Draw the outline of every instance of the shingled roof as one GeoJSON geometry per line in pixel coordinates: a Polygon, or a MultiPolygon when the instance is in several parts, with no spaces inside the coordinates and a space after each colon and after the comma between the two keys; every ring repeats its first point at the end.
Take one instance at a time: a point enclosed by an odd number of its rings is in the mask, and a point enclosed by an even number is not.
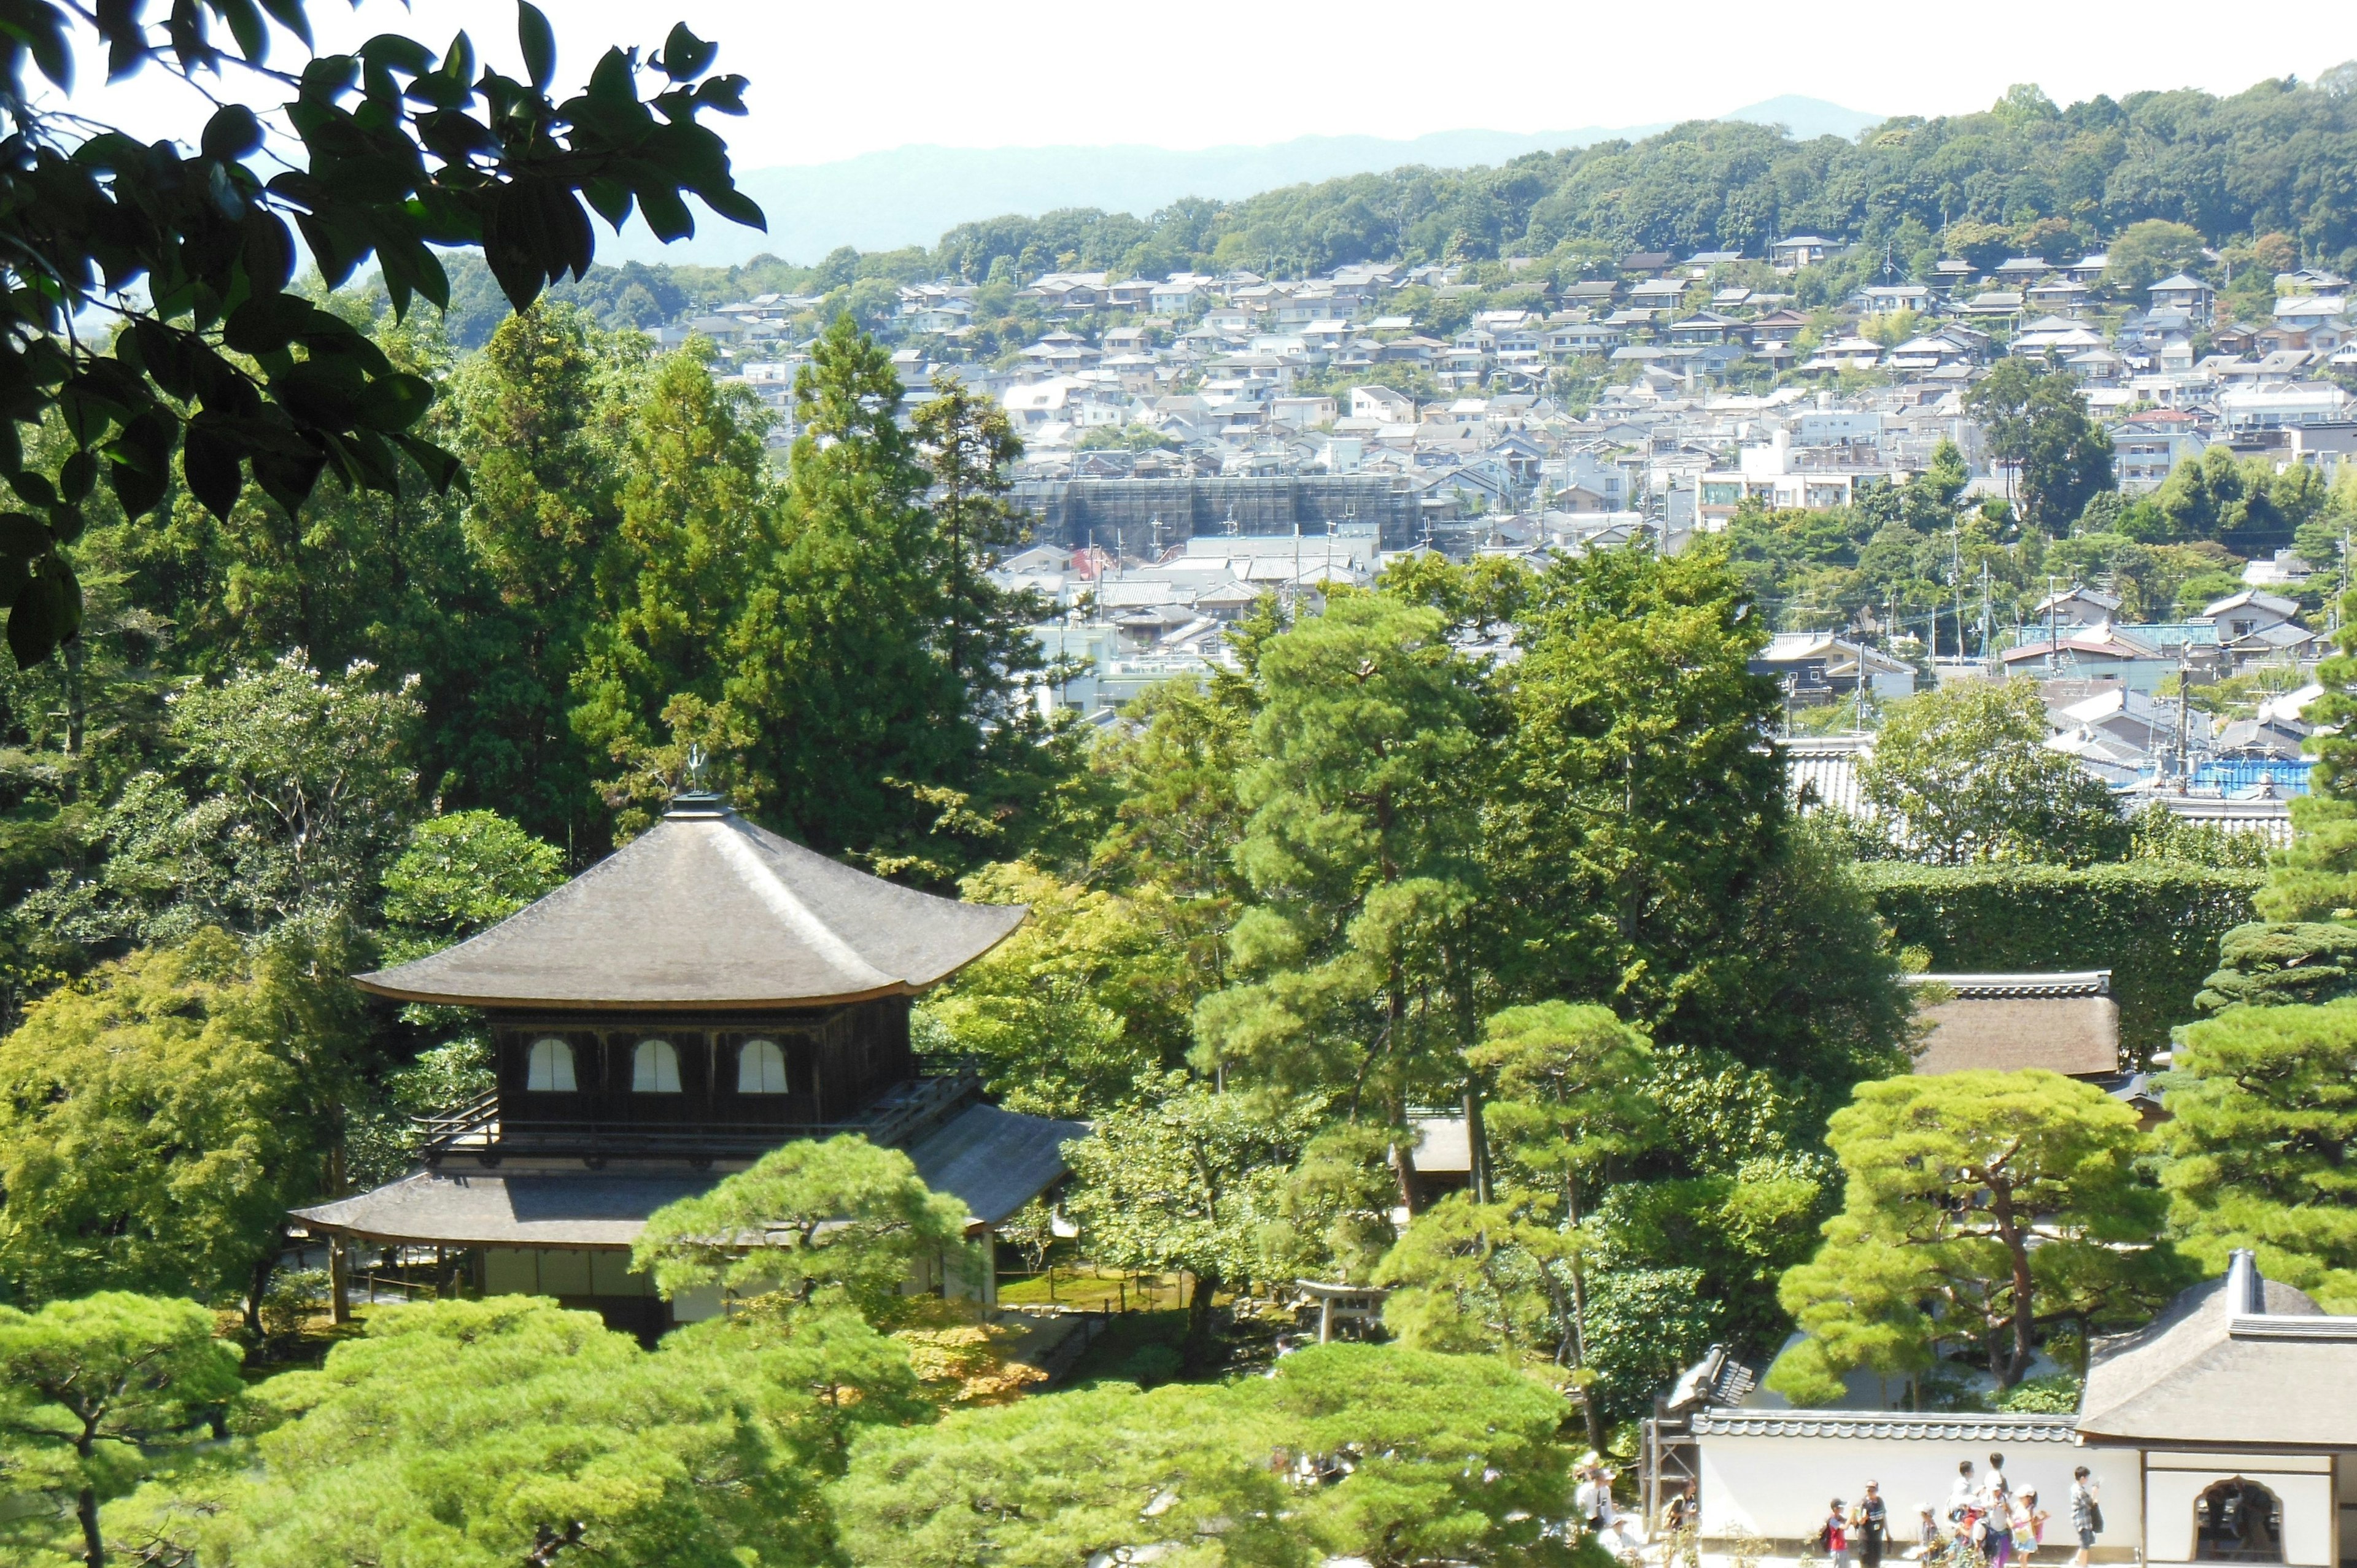
{"type": "Polygon", "coordinates": [[[980,956],[1013,931],[1028,913],[1023,907],[974,905],[907,889],[816,854],[743,820],[715,797],[689,795],[645,834],[549,895],[485,932],[427,958],[354,978],[364,989],[396,1000],[493,1007],[713,1009],[817,1005],[920,992],[980,956]]]}
{"type": "Polygon", "coordinates": [[[2357,1447],[2357,1317],[2325,1316],[2304,1293],[2263,1276],[2249,1251],[2233,1252],[2228,1275],[2188,1289],[2153,1325],[2096,1347],[2083,1398],[2077,1432],[2084,1442],[2232,1447],[2239,1445],[2357,1447]]]}
{"type": "Polygon", "coordinates": [[[1932,1026],[1913,1069],[1921,1076],[1982,1069],[2004,1070],[2040,1068],[2076,1077],[2107,1077],[2118,1073],[2118,1011],[2110,991],[2110,971],[2063,973],[1979,974],[1924,974],[1907,977],[1911,983],[1943,988],[1946,998],[1922,1008],[1921,1015],[1932,1026]]]}
{"type": "MultiPolygon", "coordinates": [[[[721,1177],[720,1172],[493,1171],[421,1170],[368,1193],[292,1211],[315,1230],[391,1244],[627,1249],[636,1240],[651,1213],[673,1201],[708,1191],[721,1177]]],[[[925,1185],[963,1201],[973,1223],[996,1227],[1067,1173],[1062,1145],[1090,1134],[1088,1125],[974,1104],[907,1150],[925,1185]]]]}

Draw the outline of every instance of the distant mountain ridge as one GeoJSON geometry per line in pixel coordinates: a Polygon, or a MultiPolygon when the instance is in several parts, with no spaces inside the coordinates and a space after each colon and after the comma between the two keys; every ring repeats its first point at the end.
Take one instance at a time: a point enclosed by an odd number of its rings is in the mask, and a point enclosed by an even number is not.
{"type": "MultiPolygon", "coordinates": [[[[1401,140],[1365,135],[1308,136],[1267,145],[1232,145],[1192,150],[1126,145],[974,149],[914,145],[826,164],[739,171],[737,185],[762,206],[770,221],[766,236],[702,214],[696,237],[666,248],[635,221],[611,246],[600,244],[600,260],[729,264],[766,252],[807,264],[845,244],[867,252],[931,244],[956,224],[1007,214],[1086,207],[1145,216],[1185,196],[1232,200],[1290,185],[1412,166],[1452,168],[1499,164],[1525,154],[1643,136],[1667,128],[1663,124],[1523,134],[1462,129],[1401,140]]],[[[1724,120],[1785,125],[1795,136],[1853,136],[1885,118],[1818,100],[1787,95],[1717,116],[1724,120]]]]}

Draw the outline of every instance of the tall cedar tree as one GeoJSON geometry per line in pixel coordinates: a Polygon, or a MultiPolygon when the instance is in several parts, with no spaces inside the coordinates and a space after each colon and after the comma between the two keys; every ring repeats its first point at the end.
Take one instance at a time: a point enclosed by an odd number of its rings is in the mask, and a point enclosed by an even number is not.
{"type": "Polygon", "coordinates": [[[1668,559],[1638,549],[1595,553],[1552,567],[1515,622],[1525,656],[1508,671],[1513,723],[1491,815],[1488,871],[1510,939],[1500,945],[1501,989],[1508,998],[1594,1000],[1646,1026],[1660,1047],[1708,1047],[1846,1095],[1851,1082],[1898,1067],[1910,1010],[1881,929],[1843,859],[1793,822],[1772,736],[1781,712],[1776,683],[1748,667],[1770,636],[1741,578],[1707,545],[1668,559]]]}
{"type": "MultiPolygon", "coordinates": [[[[675,748],[683,714],[708,714],[722,703],[732,670],[726,655],[736,621],[759,574],[774,556],[779,533],[761,436],[768,420],[743,388],[720,385],[698,357],[678,352],[657,362],[623,432],[619,528],[596,564],[597,599],[603,614],[585,638],[583,662],[574,675],[574,728],[609,765],[601,788],[624,833],[641,828],[660,811],[680,775],[675,748]]],[[[759,762],[744,781],[756,800],[768,791],[759,762]]]]}
{"type": "Polygon", "coordinates": [[[1593,553],[1553,568],[1522,622],[1528,651],[1514,672],[1516,731],[1506,763],[1494,851],[1498,876],[1519,922],[1517,990],[1608,1000],[1625,1015],[1648,1019],[1676,1009],[1685,976],[1735,934],[1737,905],[1775,856],[1789,814],[1781,764],[1766,744],[1781,707],[1773,681],[1749,672],[1748,660],[1768,639],[1739,580],[1705,552],[1667,559],[1634,550],[1593,553]]]}
{"type": "Polygon", "coordinates": [[[450,444],[468,466],[471,483],[462,515],[467,552],[482,587],[473,639],[483,650],[479,663],[455,679],[443,675],[440,658],[401,668],[421,671],[437,762],[461,801],[497,807],[547,837],[594,839],[604,817],[591,784],[598,761],[570,724],[571,680],[600,614],[594,596],[595,574],[619,532],[619,422],[627,416],[626,381],[637,371],[636,357],[599,332],[585,313],[546,302],[506,320],[450,377],[445,409],[450,444]]]}
{"type": "Polygon", "coordinates": [[[747,738],[746,764],[759,803],[786,833],[823,852],[891,853],[925,843],[935,817],[918,789],[974,788],[984,738],[972,691],[961,682],[942,628],[952,623],[952,561],[939,522],[924,503],[932,477],[915,438],[896,418],[903,394],[887,351],[843,316],[818,339],[795,387],[801,432],[792,447],[780,552],[750,592],[726,645],[731,668],[722,693],[747,738]]]}

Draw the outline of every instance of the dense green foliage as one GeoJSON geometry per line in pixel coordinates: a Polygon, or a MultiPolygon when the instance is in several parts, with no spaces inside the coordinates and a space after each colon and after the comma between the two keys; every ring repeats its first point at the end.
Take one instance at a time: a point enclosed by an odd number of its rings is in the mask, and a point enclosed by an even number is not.
{"type": "Polygon", "coordinates": [[[1640,550],[1562,562],[1543,575],[1424,559],[1293,622],[1266,604],[1236,629],[1240,668],[1199,689],[1157,691],[1095,747],[1093,779],[1111,797],[1090,848],[971,876],[969,894],[1032,904],[1029,927],[920,1007],[924,1047],[977,1054],[1009,1102],[1094,1119],[1098,1135],[1069,1149],[1079,1179],[1067,1206],[1092,1259],[1193,1274],[1192,1352],[1206,1356],[1214,1291],[1269,1287],[1297,1275],[1400,1282],[1399,1332],[1435,1348],[1501,1349],[1547,1366],[1569,1389],[1599,1391],[1586,1413],[1602,1428],[1642,1410],[1647,1376],[1697,1333],[1770,1342],[1782,1328],[1772,1283],[1828,1192],[1816,1128],[1857,1081],[1900,1067],[1911,1026],[1893,950],[1839,846],[1792,820],[1771,748],[1775,688],[1746,669],[1765,634],[1734,572],[1710,549],[1664,560],[1640,550]],[[1415,1170],[1418,1119],[1441,1111],[1474,1118],[1470,1193],[1447,1199],[1415,1170]],[[1586,1332],[1583,1298],[1641,1301],[1680,1268],[1700,1291],[1680,1339],[1642,1340],[1626,1310],[1586,1332]],[[1587,1114],[1625,1103],[1609,1081],[1641,1062],[1646,1130],[1616,1133],[1587,1114]],[[1449,634],[1512,624],[1523,657],[1497,662],[1464,652],[1449,634]],[[1576,1070],[1547,1053],[1625,1037],[1642,1047],[1576,1070]]]}
{"type": "Polygon", "coordinates": [[[2134,1111],[2093,1087],[2039,1069],[2009,1073],[1982,1069],[1868,1082],[1832,1121],[1827,1136],[1846,1176],[1843,1210],[1824,1225],[1824,1242],[1814,1260],[1786,1273],[1781,1294],[1807,1336],[1779,1359],[1768,1384],[1801,1403],[1827,1403],[1842,1395],[1844,1374],[1862,1367],[1888,1378],[1924,1372],[1944,1346],[1960,1343],[1993,1374],[2000,1395],[2029,1373],[2043,1335],[2057,1323],[2073,1324],[2083,1349],[2096,1328],[2141,1323],[2190,1277],[2171,1249],[2155,1244],[2168,1200],[2139,1161],[2146,1143],[2134,1111]]]}
{"type": "Polygon", "coordinates": [[[1594,1560],[1597,1549],[1545,1539],[1542,1522],[1565,1506],[1569,1449],[1554,1439],[1566,1410],[1560,1398],[1495,1360],[1336,1344],[1286,1357],[1270,1378],[1141,1391],[1122,1382],[951,1417],[934,1428],[864,1433],[840,1491],[845,1542],[856,1562],[952,1568],[985,1560],[1016,1568],[1058,1568],[1125,1548],[1176,1544],[1178,1561],[1209,1568],[1303,1568],[1329,1555],[1355,1556],[1383,1568],[1442,1559],[1536,1567],[1594,1560]]]}
{"type": "Polygon", "coordinates": [[[213,1455],[210,1466],[156,1485],[108,1512],[109,1534],[227,1564],[275,1565],[362,1559],[393,1568],[507,1568],[549,1540],[570,1537],[601,1560],[639,1568],[722,1568],[749,1562],[820,1564],[833,1559],[833,1528],[821,1491],[857,1425],[911,1416],[913,1381],[905,1354],[845,1313],[757,1329],[722,1323],[674,1336],[654,1353],[582,1314],[529,1296],[379,1309],[363,1337],[337,1346],[320,1370],[288,1373],[264,1384],[237,1423],[260,1434],[213,1455]]]}
{"type": "Polygon", "coordinates": [[[35,1303],[109,1287],[214,1300],[248,1295],[281,1245],[287,1209],[317,1195],[364,1035],[340,973],[345,954],[291,931],[251,951],[218,930],[109,966],[86,985],[50,995],[0,1046],[0,1148],[5,1148],[5,1226],[0,1226],[0,1277],[12,1299],[35,1303]]]}
{"type": "MultiPolygon", "coordinates": [[[[242,1390],[238,1351],[215,1337],[211,1316],[194,1303],[112,1291],[49,1304],[31,1314],[0,1307],[0,1454],[7,1466],[10,1492],[22,1500],[52,1500],[71,1512],[83,1562],[95,1568],[106,1559],[101,1509],[185,1446],[191,1431],[204,1432],[242,1390]]],[[[48,1520],[14,1508],[3,1530],[38,1531],[48,1520]]]]}
{"type": "Polygon", "coordinates": [[[2234,1007],[2324,1004],[2357,995],[2357,927],[2337,922],[2251,923],[2228,929],[2221,939],[2218,966],[2193,1001],[2203,1014],[2216,1014],[2234,1007]]]}
{"type": "Polygon", "coordinates": [[[312,57],[296,71],[264,70],[274,33],[310,52],[307,0],[204,0],[152,31],[135,5],[96,10],[26,0],[0,37],[0,112],[23,155],[0,170],[0,246],[8,257],[0,309],[0,474],[25,506],[0,533],[10,649],[20,665],[39,660],[82,627],[85,608],[69,548],[83,534],[101,468],[124,515],[140,519],[168,498],[175,449],[188,493],[225,521],[251,484],[292,516],[329,473],[350,492],[449,487],[459,464],[419,429],[435,385],[293,285],[296,236],[332,286],[373,257],[396,316],[418,297],[447,306],[450,282],[433,248],[479,244],[506,298],[522,309],[556,277],[587,272],[595,248],[587,204],[617,227],[635,210],[665,239],[694,231],[684,193],[735,221],[760,226],[760,209],[735,189],[723,141],[698,116],[743,113],[743,77],[710,75],[718,50],[678,25],[658,52],[608,48],[581,96],[554,100],[554,38],[536,6],[519,8],[525,79],[483,70],[464,33],[441,55],[397,33],[379,34],[353,54],[312,57]],[[203,126],[147,142],[61,106],[25,81],[30,66],[61,96],[102,57],[108,80],[163,70],[190,81],[228,66],[288,94],[266,114],[223,101],[203,126]],[[119,321],[111,338],[74,328],[78,318],[119,321]]]}
{"type": "Polygon", "coordinates": [[[2074,868],[2050,865],[1932,866],[1885,862],[1861,865],[1858,875],[1900,944],[1923,949],[1935,972],[1999,972],[2112,970],[2124,1050],[2139,1057],[2163,1046],[2172,1026],[2193,1015],[2193,999],[2215,964],[2218,940],[2227,930],[2246,921],[2264,874],[2166,861],[2139,861],[2074,868]]]}
{"type": "Polygon", "coordinates": [[[2266,1275],[2308,1289],[2331,1312],[2357,1311],[2357,1183],[2352,1183],[2351,1161],[2357,1153],[2357,1007],[2339,1000],[2328,1005],[2239,1006],[2185,1028],[2174,1063],[2163,1142],[2173,1156],[2165,1175],[2186,1247],[2212,1269],[2222,1269],[2233,1248],[2252,1247],[2266,1275]]]}
{"type": "Polygon", "coordinates": [[[1858,769],[1861,796],[1875,811],[1875,825],[1899,854],[1932,865],[2001,861],[2078,865],[2120,857],[2128,845],[2128,830],[2105,784],[2046,744],[2050,733],[2045,703],[2032,682],[1969,682],[1918,694],[1894,708],[1858,769]]]}

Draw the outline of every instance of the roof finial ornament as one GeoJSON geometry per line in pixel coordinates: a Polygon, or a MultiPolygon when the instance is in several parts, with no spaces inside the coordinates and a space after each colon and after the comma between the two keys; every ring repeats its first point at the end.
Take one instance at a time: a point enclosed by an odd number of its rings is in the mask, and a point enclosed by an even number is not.
{"type": "Polygon", "coordinates": [[[709,789],[705,783],[706,755],[699,743],[692,743],[688,750],[683,771],[685,787],[675,793],[665,815],[668,819],[688,819],[718,817],[727,814],[727,801],[718,793],[709,789]]]}

